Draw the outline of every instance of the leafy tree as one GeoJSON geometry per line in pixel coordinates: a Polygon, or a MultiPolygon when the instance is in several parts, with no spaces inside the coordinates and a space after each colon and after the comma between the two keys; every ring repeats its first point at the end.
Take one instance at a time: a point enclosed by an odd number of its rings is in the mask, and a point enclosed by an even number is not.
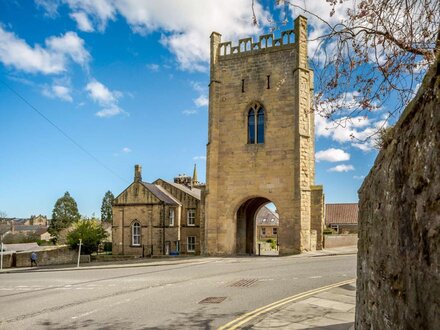
{"type": "MultiPolygon", "coordinates": [[[[290,16],[291,9],[297,14],[306,14],[309,18],[309,54],[311,67],[315,74],[315,108],[319,115],[332,120],[335,126],[349,127],[366,118],[377,116],[377,111],[382,110],[382,125],[360,137],[351,134],[352,138],[364,140],[387,126],[387,121],[400,113],[414,96],[429,66],[435,62],[436,54],[440,49],[440,0],[361,0],[357,1],[345,0],[324,0],[309,2],[297,0],[275,0],[274,3],[280,8],[285,10],[285,18],[290,16]]],[[[257,25],[258,20],[254,12],[254,21],[257,25]]],[[[276,22],[272,30],[279,29],[276,22]]],[[[280,24],[287,24],[287,19],[280,24]]]]}
{"type": "Polygon", "coordinates": [[[74,223],[72,230],[67,235],[67,242],[70,247],[75,249],[78,248],[79,240],[82,239],[82,246],[81,251],[85,254],[89,254],[98,250],[98,245],[108,236],[106,232],[102,226],[100,221],[96,219],[83,219],[74,223]]]}
{"type": "Polygon", "coordinates": [[[112,218],[112,204],[114,200],[114,196],[111,191],[107,191],[102,201],[101,212],[101,221],[106,222],[112,223],[113,219],[112,218]]]}
{"type": "Polygon", "coordinates": [[[56,202],[52,214],[52,220],[49,225],[48,232],[57,240],[61,231],[67,228],[75,222],[79,220],[81,216],[79,215],[77,204],[75,200],[70,196],[69,192],[66,192],[63,197],[59,198],[56,202]]]}

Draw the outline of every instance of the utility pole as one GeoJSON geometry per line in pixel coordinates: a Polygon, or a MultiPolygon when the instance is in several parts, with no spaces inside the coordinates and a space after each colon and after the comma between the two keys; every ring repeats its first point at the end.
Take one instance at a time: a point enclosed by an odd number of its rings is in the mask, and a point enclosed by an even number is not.
{"type": "Polygon", "coordinates": [[[8,231],[6,232],[0,236],[1,241],[0,248],[0,270],[4,269],[3,268],[3,253],[4,255],[3,248],[4,250],[3,245],[4,247],[3,243],[3,239],[6,235],[10,233],[10,231],[8,231]]]}
{"type": "Polygon", "coordinates": [[[79,268],[80,260],[81,247],[82,243],[82,239],[79,239],[79,248],[78,255],[77,264],[77,268],[79,268]]]}

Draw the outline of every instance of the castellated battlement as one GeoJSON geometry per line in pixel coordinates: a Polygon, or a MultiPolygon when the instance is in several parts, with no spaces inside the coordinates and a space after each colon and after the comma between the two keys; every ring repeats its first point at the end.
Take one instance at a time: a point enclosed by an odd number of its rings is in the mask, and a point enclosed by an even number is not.
{"type": "Polygon", "coordinates": [[[266,52],[282,50],[288,48],[293,48],[295,44],[295,30],[287,30],[281,32],[281,38],[275,38],[273,34],[267,34],[259,36],[259,40],[254,42],[252,37],[241,39],[240,38],[237,46],[233,46],[231,41],[227,42],[223,42],[218,44],[218,53],[219,59],[224,59],[229,58],[233,56],[245,55],[250,55],[256,52],[264,51],[266,52]]]}

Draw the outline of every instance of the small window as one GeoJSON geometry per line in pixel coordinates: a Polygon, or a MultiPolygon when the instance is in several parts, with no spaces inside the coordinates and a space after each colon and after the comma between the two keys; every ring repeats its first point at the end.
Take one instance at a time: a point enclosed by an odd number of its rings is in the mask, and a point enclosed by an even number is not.
{"type": "Polygon", "coordinates": [[[174,226],[175,212],[176,211],[172,208],[170,208],[169,211],[169,226],[174,226]]]}
{"type": "Polygon", "coordinates": [[[272,228],[272,231],[273,235],[277,235],[277,228],[272,228]]]}
{"type": "Polygon", "coordinates": [[[262,235],[266,235],[266,228],[262,227],[264,228],[261,228],[261,233],[262,235]]]}
{"type": "Polygon", "coordinates": [[[187,252],[195,252],[196,242],[196,237],[192,236],[188,236],[190,237],[187,237],[187,252]]]}
{"type": "Polygon", "coordinates": [[[194,226],[195,224],[195,220],[196,210],[194,209],[188,209],[187,214],[187,225],[190,226],[194,226]]]}
{"type": "Polygon", "coordinates": [[[141,227],[139,223],[138,222],[134,222],[132,226],[132,246],[140,246],[141,244],[141,227]]]}
{"type": "Polygon", "coordinates": [[[254,144],[255,142],[255,114],[254,110],[251,109],[248,114],[248,143],[250,144],[254,144]]]}

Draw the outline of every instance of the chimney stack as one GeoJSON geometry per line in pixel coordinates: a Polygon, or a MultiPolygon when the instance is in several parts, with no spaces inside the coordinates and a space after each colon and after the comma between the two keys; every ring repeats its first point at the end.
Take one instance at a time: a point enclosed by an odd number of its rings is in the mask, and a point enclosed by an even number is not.
{"type": "Polygon", "coordinates": [[[139,165],[135,165],[134,182],[141,182],[142,180],[142,174],[141,176],[142,167],[139,165]]]}

